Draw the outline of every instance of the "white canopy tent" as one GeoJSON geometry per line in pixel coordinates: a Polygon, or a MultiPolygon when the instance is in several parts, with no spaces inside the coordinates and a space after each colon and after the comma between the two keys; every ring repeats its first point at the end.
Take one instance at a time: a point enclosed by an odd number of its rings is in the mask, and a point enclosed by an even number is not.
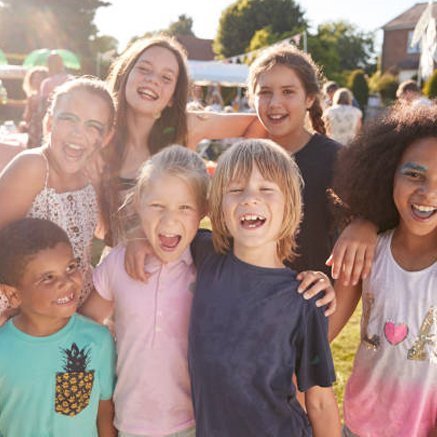
{"type": "Polygon", "coordinates": [[[217,83],[223,86],[244,87],[247,85],[247,79],[249,70],[247,64],[234,64],[215,61],[205,61],[189,60],[188,63],[190,79],[198,85],[205,86],[215,84],[217,83]]]}

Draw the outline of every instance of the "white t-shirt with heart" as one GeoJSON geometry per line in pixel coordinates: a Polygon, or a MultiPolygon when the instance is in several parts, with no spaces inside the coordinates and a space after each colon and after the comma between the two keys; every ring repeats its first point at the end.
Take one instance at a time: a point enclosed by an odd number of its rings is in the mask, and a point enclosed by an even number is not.
{"type": "Polygon", "coordinates": [[[383,436],[412,437],[427,436],[437,422],[437,261],[424,270],[412,272],[402,269],[392,256],[391,247],[393,230],[379,236],[372,272],[369,278],[363,282],[363,291],[362,295],[363,311],[361,323],[361,340],[355,359],[353,371],[346,388],[344,402],[345,424],[355,434],[362,436],[383,436]]]}

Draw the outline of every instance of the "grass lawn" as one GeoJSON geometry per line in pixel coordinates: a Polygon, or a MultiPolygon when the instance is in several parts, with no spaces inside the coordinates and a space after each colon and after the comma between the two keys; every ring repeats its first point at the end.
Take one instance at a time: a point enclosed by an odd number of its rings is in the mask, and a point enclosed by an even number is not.
{"type": "Polygon", "coordinates": [[[359,342],[361,311],[361,305],[359,304],[355,312],[343,330],[331,345],[331,349],[333,354],[337,380],[334,386],[334,388],[339,406],[341,417],[343,417],[343,397],[345,385],[352,369],[353,361],[359,342]]]}

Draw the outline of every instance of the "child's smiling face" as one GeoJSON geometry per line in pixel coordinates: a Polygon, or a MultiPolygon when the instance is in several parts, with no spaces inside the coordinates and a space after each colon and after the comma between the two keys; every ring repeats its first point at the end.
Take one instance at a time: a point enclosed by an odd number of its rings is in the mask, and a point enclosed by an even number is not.
{"type": "Polygon", "coordinates": [[[418,140],[409,146],[404,153],[399,164],[394,178],[393,197],[396,206],[400,216],[400,229],[411,234],[418,236],[436,236],[437,224],[437,138],[431,137],[418,140]]]}
{"type": "Polygon", "coordinates": [[[88,163],[91,156],[108,142],[110,138],[110,128],[109,123],[111,116],[111,110],[104,99],[84,89],[77,89],[67,94],[60,96],[55,106],[53,114],[49,117],[48,128],[50,135],[50,153],[61,171],[70,174],[74,174],[82,170],[88,163]]]}
{"type": "Polygon", "coordinates": [[[142,53],[130,73],[127,80],[125,92],[128,105],[134,110],[148,115],[155,116],[165,109],[169,105],[171,105],[177,82],[179,73],[179,66],[176,57],[171,51],[166,48],[158,46],[151,46],[142,53]]]}
{"type": "Polygon", "coordinates": [[[278,258],[277,247],[277,241],[282,228],[285,206],[285,197],[279,186],[274,182],[264,178],[255,164],[248,180],[231,180],[223,197],[222,205],[226,226],[233,239],[233,247],[234,253],[239,259],[252,264],[267,267],[282,267],[284,263],[278,258]]]}
{"type": "Polygon", "coordinates": [[[196,235],[203,212],[198,204],[199,200],[192,185],[185,178],[172,174],[165,173],[152,177],[141,199],[141,204],[138,208],[143,230],[156,256],[163,262],[170,262],[178,260],[190,244],[196,235]]]}
{"type": "Polygon", "coordinates": [[[276,64],[270,69],[260,74],[254,92],[254,103],[257,114],[261,122],[269,133],[270,138],[279,144],[285,147],[289,146],[292,141],[304,128],[304,123],[307,110],[314,103],[314,97],[307,96],[304,86],[299,77],[293,69],[284,65],[276,64]]]}
{"type": "Polygon", "coordinates": [[[70,244],[60,242],[53,247],[41,250],[31,258],[27,265],[20,281],[16,288],[16,292],[20,303],[20,320],[29,321],[33,324],[46,323],[52,326],[58,323],[61,327],[77,309],[78,299],[82,284],[82,278],[78,268],[78,261],[74,258],[70,244]]]}

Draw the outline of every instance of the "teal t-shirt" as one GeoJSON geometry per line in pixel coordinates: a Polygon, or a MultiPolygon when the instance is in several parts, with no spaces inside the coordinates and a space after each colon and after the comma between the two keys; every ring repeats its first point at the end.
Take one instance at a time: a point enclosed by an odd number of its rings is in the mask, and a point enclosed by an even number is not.
{"type": "Polygon", "coordinates": [[[15,327],[11,319],[0,330],[0,437],[90,437],[97,436],[96,419],[100,400],[109,400],[112,396],[114,385],[115,350],[112,336],[106,328],[82,316],[74,314],[65,327],[53,335],[45,337],[34,337],[26,334],[15,327]]]}

